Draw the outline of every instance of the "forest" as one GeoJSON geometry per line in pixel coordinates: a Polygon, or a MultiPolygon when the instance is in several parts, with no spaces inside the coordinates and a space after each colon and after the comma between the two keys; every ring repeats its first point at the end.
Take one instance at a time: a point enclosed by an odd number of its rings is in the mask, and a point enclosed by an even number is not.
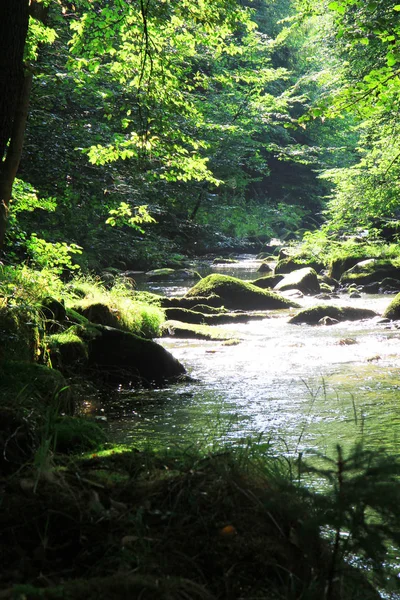
{"type": "Polygon", "coordinates": [[[12,599],[315,600],[400,599],[398,557],[400,548],[398,420],[400,297],[400,0],[2,0],[0,6],[0,530],[0,599],[12,599]]]}

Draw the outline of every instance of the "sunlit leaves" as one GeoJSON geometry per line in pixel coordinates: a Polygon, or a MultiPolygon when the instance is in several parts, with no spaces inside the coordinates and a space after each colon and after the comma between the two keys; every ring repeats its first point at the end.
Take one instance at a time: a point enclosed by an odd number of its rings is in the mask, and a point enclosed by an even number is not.
{"type": "Polygon", "coordinates": [[[133,209],[127,202],[121,202],[117,208],[109,211],[110,216],[106,221],[106,223],[112,226],[121,225],[127,225],[143,234],[145,232],[140,226],[144,224],[149,224],[154,223],[157,221],[149,214],[147,205],[135,206],[133,209]]]}

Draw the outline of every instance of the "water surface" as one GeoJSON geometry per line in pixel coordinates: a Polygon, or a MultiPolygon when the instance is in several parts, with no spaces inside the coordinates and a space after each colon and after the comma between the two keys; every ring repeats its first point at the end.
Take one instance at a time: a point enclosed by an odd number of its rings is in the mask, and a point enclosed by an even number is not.
{"type": "MultiPolygon", "coordinates": [[[[328,327],[289,324],[288,319],[296,310],[284,311],[272,311],[264,320],[225,326],[242,340],[239,345],[229,346],[219,342],[165,338],[159,342],[183,363],[195,382],[170,386],[164,389],[136,391],[122,390],[112,399],[108,398],[100,405],[109,420],[112,437],[117,441],[141,446],[147,442],[164,446],[212,443],[216,440],[233,440],[239,443],[246,438],[262,434],[278,452],[294,455],[301,451],[331,453],[338,442],[346,447],[362,439],[368,447],[385,447],[397,454],[400,437],[400,419],[398,407],[400,396],[400,331],[371,319],[354,323],[347,322],[328,327]]],[[[208,263],[198,266],[203,275],[213,270],[250,280],[256,277],[259,264],[253,257],[244,257],[239,264],[211,267],[208,263]]],[[[364,296],[360,299],[341,298],[332,302],[369,308],[381,313],[390,301],[392,296],[364,296]]],[[[175,284],[167,287],[167,294],[178,295],[184,293],[190,285],[175,284]]],[[[165,294],[165,286],[154,285],[148,289],[165,294]]],[[[299,301],[304,305],[321,302],[310,297],[299,301]]]]}

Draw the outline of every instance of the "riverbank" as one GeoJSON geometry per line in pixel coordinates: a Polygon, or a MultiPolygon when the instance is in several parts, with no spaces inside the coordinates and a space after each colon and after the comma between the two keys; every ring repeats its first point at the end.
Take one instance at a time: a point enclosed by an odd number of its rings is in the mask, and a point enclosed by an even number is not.
{"type": "MultiPolygon", "coordinates": [[[[241,448],[226,447],[204,454],[189,447],[185,451],[160,453],[116,448],[80,456],[71,456],[49,453],[7,478],[2,477],[1,550],[2,559],[1,598],[26,599],[133,599],[192,600],[211,599],[238,600],[242,598],[262,599],[355,600],[379,599],[379,595],[365,574],[346,563],[345,558],[356,548],[377,568],[374,578],[382,571],[384,528],[353,521],[367,510],[365,500],[375,498],[374,508],[385,510],[385,528],[392,526],[388,490],[393,488],[393,475],[398,467],[387,462],[385,478],[373,473],[362,482],[354,476],[352,459],[332,465],[333,487],[325,494],[314,494],[300,483],[302,477],[296,465],[268,454],[268,447],[249,442],[241,448]],[[386,502],[377,499],[378,486],[385,480],[386,502]],[[328,526],[332,529],[332,544],[320,531],[328,526]],[[351,537],[337,538],[342,529],[351,526],[351,537]],[[355,492],[360,494],[356,509],[352,504],[355,492]],[[348,495],[346,502],[340,501],[340,490],[348,495]],[[341,479],[338,491],[334,485],[341,479]]],[[[358,450],[358,474],[368,458],[358,450]]]]}
{"type": "MultiPolygon", "coordinates": [[[[328,479],[326,491],[313,494],[299,443],[304,431],[296,424],[297,452],[278,455],[270,441],[247,442],[245,437],[200,451],[195,443],[179,445],[179,450],[164,449],[156,452],[157,442],[134,444],[122,451],[107,447],[107,433],[97,421],[67,415],[74,412],[74,402],[87,384],[101,381],[111,389],[123,378],[136,397],[151,387],[152,380],[143,370],[153,364],[148,356],[141,367],[140,354],[149,347],[166,366],[184,365],[150,338],[161,328],[160,301],[120,287],[114,292],[87,282],[64,284],[50,278],[55,301],[44,303],[43,274],[8,272],[3,281],[2,336],[8,339],[8,358],[2,357],[2,400],[2,472],[0,480],[3,512],[1,524],[4,574],[0,580],[3,598],[134,598],[197,599],[203,598],[310,599],[379,598],[373,584],[345,561],[355,553],[385,579],[391,574],[385,563],[387,545],[398,542],[397,462],[374,450],[338,448],[325,469],[313,465],[314,477],[328,479]],[[134,378],[125,359],[132,350],[131,344],[139,344],[140,352],[133,355],[134,378]],[[123,356],[111,347],[110,332],[124,342],[123,356]],[[369,520],[370,511],[379,516],[377,523],[369,520]],[[57,360],[63,374],[53,368],[57,360]]],[[[243,347],[227,345],[222,380],[230,375],[232,352],[242,352],[244,347],[263,357],[264,339],[259,335],[265,330],[268,340],[277,321],[302,338],[303,328],[290,323],[289,313],[299,308],[285,302],[255,325],[260,345],[243,336],[243,347]]],[[[276,295],[255,290],[253,285],[218,276],[207,280],[229,286],[262,302],[276,301],[276,295]]],[[[252,371],[239,370],[242,383],[251,393],[250,378],[262,381],[262,365],[254,362],[252,371]]],[[[172,382],[185,371],[166,373],[169,414],[172,407],[171,386],[185,390],[184,386],[172,382]]],[[[274,358],[288,372],[286,356],[297,353],[292,338],[289,345],[281,344],[282,355],[274,358]]],[[[202,388],[202,411],[218,425],[215,415],[202,388]]],[[[203,349],[216,365],[221,364],[218,352],[203,349]]],[[[215,308],[227,319],[226,308],[215,308]]],[[[241,401],[250,406],[250,397],[244,396],[241,401]]],[[[349,344],[342,344],[340,352],[347,352],[349,344]]],[[[176,448],[181,440],[175,429],[176,448]]],[[[234,398],[236,411],[241,399],[234,398]]],[[[271,369],[273,353],[267,357],[271,369]]],[[[199,428],[198,421],[186,425],[199,428]]],[[[185,383],[194,387],[193,377],[185,383]]]]}

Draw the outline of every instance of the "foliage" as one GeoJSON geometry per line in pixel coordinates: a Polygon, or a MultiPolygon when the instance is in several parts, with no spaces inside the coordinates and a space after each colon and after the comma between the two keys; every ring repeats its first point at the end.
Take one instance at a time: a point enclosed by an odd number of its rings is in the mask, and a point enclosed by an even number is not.
{"type": "Polygon", "coordinates": [[[67,305],[78,310],[88,308],[93,305],[103,304],[112,312],[120,328],[140,336],[148,338],[158,337],[160,333],[160,327],[165,318],[163,312],[155,302],[149,305],[147,296],[144,302],[142,294],[136,294],[130,282],[125,279],[117,279],[111,289],[107,290],[98,279],[87,277],[81,277],[71,281],[69,287],[69,294],[66,299],[67,305]]]}
{"type": "MultiPolygon", "coordinates": [[[[340,236],[340,232],[333,230],[331,222],[329,224],[316,231],[305,233],[301,247],[301,252],[314,258],[328,265],[337,260],[344,260],[347,258],[370,258],[393,259],[399,258],[399,249],[396,243],[387,243],[377,238],[377,235],[358,237],[351,234],[347,239],[340,236]]],[[[366,232],[363,230],[358,232],[360,235],[366,232]]]]}
{"type": "MultiPolygon", "coordinates": [[[[400,474],[400,463],[396,457],[387,455],[384,450],[378,451],[366,451],[361,445],[357,445],[345,456],[340,446],[337,447],[337,454],[335,458],[320,456],[318,466],[304,465],[304,471],[324,478],[327,485],[325,490],[313,496],[321,526],[328,528],[333,550],[330,567],[331,571],[330,586],[341,569],[343,559],[352,559],[356,556],[369,570],[375,584],[382,588],[392,591],[398,587],[398,576],[387,564],[387,558],[400,543],[400,531],[398,525],[398,478],[400,474]]],[[[331,597],[329,591],[326,597],[331,597]]]]}

